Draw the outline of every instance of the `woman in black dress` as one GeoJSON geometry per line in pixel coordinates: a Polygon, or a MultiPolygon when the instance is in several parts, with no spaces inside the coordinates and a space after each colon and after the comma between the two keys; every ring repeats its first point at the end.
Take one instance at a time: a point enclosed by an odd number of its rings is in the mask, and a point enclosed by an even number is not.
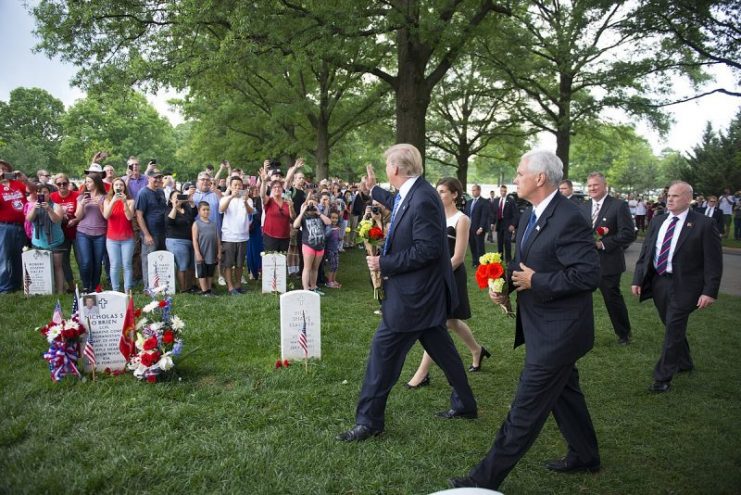
{"type": "MultiPolygon", "coordinates": [[[[471,315],[468,297],[466,272],[464,263],[467,249],[470,223],[470,219],[457,208],[457,204],[463,201],[463,191],[460,182],[455,178],[441,178],[437,184],[437,190],[445,210],[447,225],[447,232],[452,265],[458,294],[459,304],[453,311],[446,323],[448,328],[453,331],[461,338],[472,354],[473,362],[468,371],[473,372],[480,371],[482,357],[490,357],[490,353],[482,346],[477,343],[469,327],[464,320],[469,319],[471,315]]],[[[429,369],[433,361],[425,351],[421,363],[412,379],[406,384],[407,388],[413,389],[430,384],[429,369]]]]}

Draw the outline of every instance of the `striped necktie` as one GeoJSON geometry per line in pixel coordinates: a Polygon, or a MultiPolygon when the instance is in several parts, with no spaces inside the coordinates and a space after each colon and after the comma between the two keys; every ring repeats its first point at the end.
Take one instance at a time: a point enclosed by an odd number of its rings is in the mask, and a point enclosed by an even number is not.
{"type": "Polygon", "coordinates": [[[670,250],[673,237],[678,218],[677,216],[673,217],[669,226],[667,229],[663,239],[660,252],[656,264],[656,271],[658,275],[663,275],[667,272],[667,268],[670,250]]]}
{"type": "Polygon", "coordinates": [[[600,207],[600,203],[596,202],[595,202],[593,206],[592,219],[592,223],[593,227],[595,227],[601,206],[600,207]]]}

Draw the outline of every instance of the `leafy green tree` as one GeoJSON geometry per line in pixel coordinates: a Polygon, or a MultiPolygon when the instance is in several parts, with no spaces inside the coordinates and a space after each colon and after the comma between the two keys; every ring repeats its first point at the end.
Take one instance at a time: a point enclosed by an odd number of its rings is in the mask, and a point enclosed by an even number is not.
{"type": "Polygon", "coordinates": [[[620,192],[626,194],[643,194],[660,186],[657,182],[657,175],[659,160],[654,154],[648,142],[644,138],[636,137],[636,139],[622,142],[611,168],[607,177],[610,185],[614,187],[620,192]]]}
{"type": "Polygon", "coordinates": [[[136,154],[144,163],[151,159],[157,159],[160,169],[165,170],[178,171],[182,168],[176,159],[175,138],[171,124],[157,113],[156,109],[149,104],[144,96],[133,91],[123,94],[110,94],[89,93],[87,97],[75,103],[68,111],[63,119],[64,136],[60,145],[61,171],[77,175],[89,165],[91,157],[98,151],[108,151],[110,155],[106,162],[114,166],[121,175],[125,169],[127,157],[136,154]]]}
{"type": "Polygon", "coordinates": [[[57,155],[62,135],[61,121],[65,111],[63,103],[41,88],[24,88],[20,87],[11,91],[8,103],[0,101],[0,155],[17,167],[30,173],[42,168],[58,169],[59,164],[57,155]]]}
{"type": "Polygon", "coordinates": [[[706,195],[711,194],[719,194],[727,187],[734,191],[741,188],[741,109],[731,122],[727,131],[717,133],[713,130],[712,125],[708,123],[703,134],[700,144],[694,147],[687,157],[688,166],[682,179],[692,184],[696,192],[706,195]]]}
{"type": "Polygon", "coordinates": [[[510,19],[503,20],[500,27],[484,40],[484,49],[480,52],[486,61],[506,73],[510,84],[525,92],[530,99],[518,108],[521,118],[535,128],[555,135],[557,144],[556,152],[564,164],[564,176],[569,176],[571,138],[596,124],[605,108],[621,109],[631,116],[645,118],[660,131],[667,130],[669,121],[657,101],[670,90],[673,75],[684,72],[699,81],[698,63],[686,50],[664,49],[661,38],[650,32],[635,30],[629,21],[637,8],[635,4],[621,1],[577,0],[567,2],[536,0],[515,11],[510,19]]]}

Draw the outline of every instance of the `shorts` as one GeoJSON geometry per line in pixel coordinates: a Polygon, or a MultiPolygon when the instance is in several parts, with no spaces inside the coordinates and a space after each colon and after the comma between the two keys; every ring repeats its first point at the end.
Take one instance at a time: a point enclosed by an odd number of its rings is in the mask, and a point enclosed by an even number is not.
{"type": "Polygon", "coordinates": [[[193,268],[194,258],[194,253],[192,241],[183,239],[167,238],[166,241],[166,247],[174,256],[174,258],[178,271],[183,272],[193,268]]]}
{"type": "Polygon", "coordinates": [[[325,249],[317,250],[305,244],[303,244],[302,247],[302,252],[304,257],[309,256],[307,255],[312,255],[316,257],[323,257],[324,255],[325,249]]]}
{"type": "Polygon", "coordinates": [[[263,234],[263,239],[264,249],[266,253],[273,252],[287,252],[289,249],[289,244],[290,238],[275,238],[270,236],[266,234],[263,234]]]}
{"type": "Polygon", "coordinates": [[[199,263],[195,263],[195,270],[196,278],[208,278],[213,277],[215,272],[216,264],[209,264],[201,262],[199,263]]]}
{"type": "Polygon", "coordinates": [[[246,259],[247,241],[239,242],[232,242],[222,241],[222,256],[221,267],[230,268],[234,267],[238,268],[242,268],[246,259]]]}

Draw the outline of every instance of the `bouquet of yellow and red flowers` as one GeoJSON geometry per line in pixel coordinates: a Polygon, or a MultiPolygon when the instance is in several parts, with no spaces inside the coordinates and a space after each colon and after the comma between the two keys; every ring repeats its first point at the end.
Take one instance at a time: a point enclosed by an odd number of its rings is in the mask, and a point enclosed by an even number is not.
{"type": "MultiPolygon", "coordinates": [[[[357,230],[359,237],[363,240],[368,256],[376,256],[380,254],[381,247],[385,241],[385,235],[382,228],[374,224],[373,220],[365,219],[360,221],[357,230]]],[[[374,290],[374,297],[379,300],[383,298],[381,277],[380,272],[372,271],[370,273],[372,283],[374,290]]]]}
{"type": "MultiPolygon", "coordinates": [[[[505,267],[501,260],[501,255],[498,253],[486,253],[479,258],[479,265],[474,276],[480,288],[483,289],[488,287],[490,292],[499,293],[506,293],[507,285],[505,282],[505,267]]],[[[511,317],[515,317],[508,299],[504,304],[499,305],[505,315],[511,317]]]]}

